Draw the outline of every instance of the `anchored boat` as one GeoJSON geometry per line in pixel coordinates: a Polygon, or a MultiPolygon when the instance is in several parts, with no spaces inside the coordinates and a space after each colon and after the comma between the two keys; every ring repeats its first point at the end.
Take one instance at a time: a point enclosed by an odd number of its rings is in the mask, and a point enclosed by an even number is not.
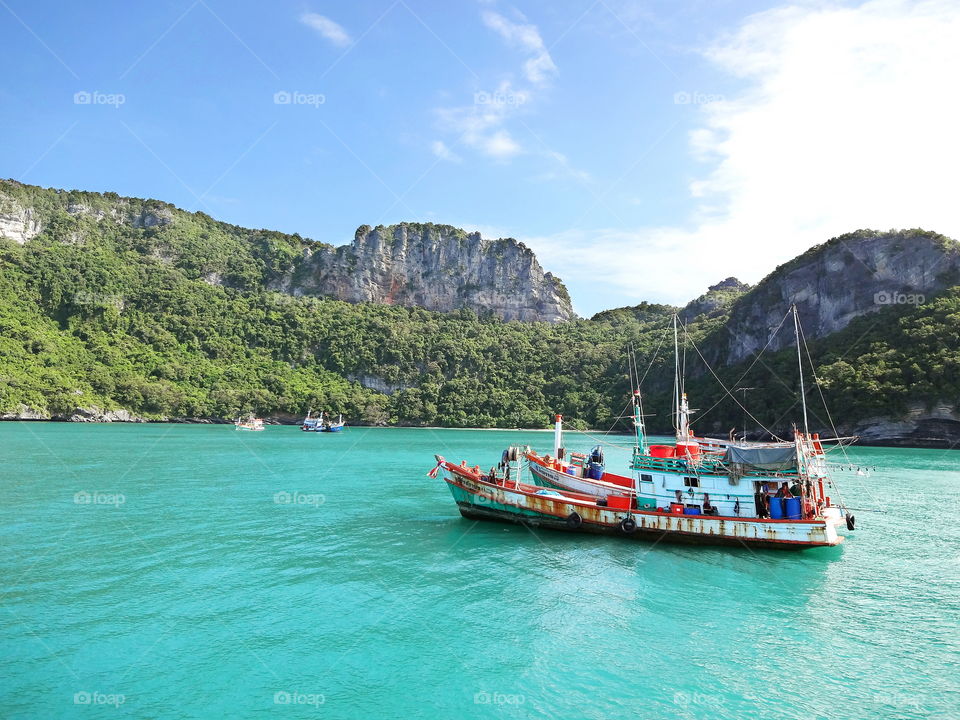
{"type": "MultiPolygon", "coordinates": [[[[837,529],[854,530],[855,518],[827,493],[835,487],[829,477],[823,439],[806,431],[806,408],[804,404],[804,430],[795,429],[793,439],[761,443],[696,437],[688,424],[691,413],[678,371],[675,396],[676,441],[672,444],[649,444],[645,432],[639,388],[633,393],[632,406],[635,439],[630,464],[620,473],[607,469],[601,445],[586,453],[569,453],[563,447],[562,416],[556,418],[553,454],[540,455],[528,447],[512,447],[505,450],[498,465],[485,472],[464,462],[455,464],[438,455],[432,477],[442,472],[462,515],[471,518],[498,520],[572,531],[619,535],[638,539],[799,549],[840,544],[844,538],[837,529]]],[[[800,325],[793,307],[799,350],[800,325]]],[[[832,438],[840,442],[851,438],[832,438]]]]}
{"type": "Polygon", "coordinates": [[[339,415],[338,419],[335,423],[327,420],[325,412],[321,412],[320,416],[315,418],[311,417],[311,410],[301,423],[301,430],[308,432],[341,432],[345,426],[342,415],[339,415]]]}
{"type": "Polygon", "coordinates": [[[258,431],[263,431],[265,428],[263,419],[256,418],[251,415],[246,418],[239,417],[235,423],[235,430],[258,431]]]}

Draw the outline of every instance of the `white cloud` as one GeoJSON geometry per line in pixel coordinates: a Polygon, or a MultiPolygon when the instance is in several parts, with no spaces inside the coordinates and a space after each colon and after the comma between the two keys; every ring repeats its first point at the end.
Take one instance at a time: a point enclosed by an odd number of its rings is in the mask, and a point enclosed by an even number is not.
{"type": "Polygon", "coordinates": [[[960,218],[955,197],[955,176],[960,157],[956,118],[960,115],[960,93],[955,89],[960,70],[960,6],[953,0],[873,0],[854,8],[791,6],[750,16],[736,32],[719,40],[705,55],[717,68],[744,81],[747,87],[735,96],[705,105],[683,105],[677,110],[702,113],[702,126],[690,135],[692,156],[713,163],[712,169],[689,186],[694,208],[686,226],[621,230],[572,231],[551,237],[525,239],[540,253],[542,262],[562,276],[566,267],[611,284],[622,302],[646,299],[683,303],[729,274],[754,283],[779,264],[830,237],[861,228],[922,227],[960,238],[960,218]]]}
{"type": "MultiPolygon", "coordinates": [[[[502,79],[494,91],[487,88],[473,92],[473,105],[440,108],[436,111],[443,129],[456,133],[462,144],[496,160],[505,161],[527,151],[507,128],[510,119],[525,111],[525,107],[532,100],[533,94],[529,89],[514,87],[511,79],[502,79]]],[[[556,73],[556,66],[548,52],[537,27],[533,24],[513,22],[497,12],[486,10],[480,13],[484,24],[495,31],[508,44],[521,50],[528,56],[523,65],[523,75],[532,86],[542,89],[552,75],[556,73]]],[[[564,158],[564,165],[570,170],[564,158]]]]}
{"type": "Polygon", "coordinates": [[[510,101],[511,98],[526,97],[513,90],[509,82],[505,81],[492,93],[476,93],[474,105],[438,109],[437,114],[443,129],[457,134],[459,142],[484,154],[499,160],[506,160],[524,151],[521,145],[515,140],[504,126],[506,121],[523,103],[510,101]]]}
{"type": "Polygon", "coordinates": [[[461,158],[448,147],[443,141],[437,140],[432,143],[431,148],[434,155],[442,160],[454,162],[460,162],[461,158]]]}
{"type": "Polygon", "coordinates": [[[492,11],[485,11],[482,15],[482,19],[487,26],[495,31],[508,43],[522,50],[532,56],[524,63],[524,72],[528,81],[537,85],[543,84],[557,69],[541,37],[537,25],[514,23],[499,13],[492,11]]]}
{"type": "Polygon", "coordinates": [[[309,12],[304,12],[300,18],[301,22],[317,31],[320,35],[333,44],[337,46],[342,47],[349,45],[352,41],[351,37],[343,27],[334,21],[320,14],[309,12]]]}
{"type": "Polygon", "coordinates": [[[521,152],[522,148],[510,135],[507,131],[502,129],[483,139],[482,147],[485,153],[495,158],[502,159],[507,159],[521,152]]]}

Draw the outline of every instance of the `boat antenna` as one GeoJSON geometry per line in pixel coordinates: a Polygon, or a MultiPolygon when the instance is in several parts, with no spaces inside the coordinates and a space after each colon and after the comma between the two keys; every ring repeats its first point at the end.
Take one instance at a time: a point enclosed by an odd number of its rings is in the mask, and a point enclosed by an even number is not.
{"type": "Polygon", "coordinates": [[[800,392],[803,411],[804,429],[805,436],[809,435],[807,409],[805,395],[801,349],[801,340],[797,308],[795,302],[792,306],[795,328],[798,362],[800,388],[800,392]]]}

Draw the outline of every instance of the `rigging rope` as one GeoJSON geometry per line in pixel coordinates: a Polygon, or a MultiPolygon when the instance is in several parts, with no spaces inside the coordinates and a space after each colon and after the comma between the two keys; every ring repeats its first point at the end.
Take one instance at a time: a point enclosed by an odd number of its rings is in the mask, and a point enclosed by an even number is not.
{"type": "Polygon", "coordinates": [[[741,404],[725,385],[713,369],[700,350],[696,343],[691,338],[690,342],[707,368],[724,391],[743,411],[752,420],[772,437],[780,442],[786,442],[764,425],[751,413],[747,409],[743,404],[741,404]]]}
{"type": "MultiPolygon", "coordinates": [[[[756,356],[751,364],[737,380],[734,384],[737,387],[740,383],[759,361],[761,357],[768,348],[791,312],[788,310],[785,314],[776,328],[769,337],[767,342],[758,355],[756,356]]],[[[705,416],[719,405],[723,401],[723,397],[707,410],[699,415],[698,420],[702,420],[705,416]]]]}

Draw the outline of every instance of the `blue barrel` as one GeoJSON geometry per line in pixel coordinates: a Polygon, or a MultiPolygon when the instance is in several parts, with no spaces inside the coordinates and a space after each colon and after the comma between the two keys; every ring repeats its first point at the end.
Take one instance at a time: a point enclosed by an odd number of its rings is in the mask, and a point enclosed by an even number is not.
{"type": "Polygon", "coordinates": [[[784,498],[784,512],[787,519],[798,520],[802,518],[801,499],[797,497],[784,498]]]}
{"type": "Polygon", "coordinates": [[[685,507],[683,511],[683,515],[697,515],[701,514],[700,508],[695,507],[685,507]]]}
{"type": "Polygon", "coordinates": [[[589,465],[589,478],[596,480],[601,480],[604,473],[604,466],[597,463],[591,462],[589,465]]]}
{"type": "Polygon", "coordinates": [[[783,498],[775,497],[770,497],[769,501],[770,519],[783,519],[784,513],[783,502],[783,498]]]}

